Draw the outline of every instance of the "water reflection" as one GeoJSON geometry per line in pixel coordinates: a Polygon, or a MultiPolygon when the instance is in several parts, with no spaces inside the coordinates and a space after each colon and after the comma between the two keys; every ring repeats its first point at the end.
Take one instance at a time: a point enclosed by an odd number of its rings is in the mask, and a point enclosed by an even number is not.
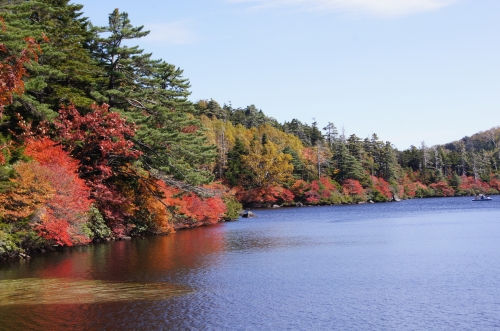
{"type": "Polygon", "coordinates": [[[4,280],[0,281],[0,306],[19,305],[72,304],[83,304],[107,302],[131,301],[154,300],[164,300],[174,296],[185,294],[192,292],[190,288],[180,285],[164,283],[105,282],[96,280],[52,279],[46,279],[24,278],[26,279],[8,280],[4,280]]]}

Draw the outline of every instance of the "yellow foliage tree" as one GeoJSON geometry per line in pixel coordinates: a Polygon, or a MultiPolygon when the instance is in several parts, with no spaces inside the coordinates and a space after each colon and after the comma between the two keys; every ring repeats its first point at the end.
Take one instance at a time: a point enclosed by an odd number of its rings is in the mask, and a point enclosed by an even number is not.
{"type": "Polygon", "coordinates": [[[242,160],[246,167],[252,171],[253,175],[252,181],[254,185],[265,188],[276,185],[280,185],[288,180],[292,177],[293,165],[291,164],[292,156],[281,151],[276,144],[270,141],[262,145],[259,141],[253,141],[250,145],[250,154],[242,156],[242,160]]]}
{"type": "Polygon", "coordinates": [[[14,166],[17,176],[11,180],[13,187],[6,192],[0,193],[0,218],[8,222],[15,222],[26,218],[31,215],[54,196],[55,191],[50,182],[50,175],[47,169],[35,162],[20,162],[14,166]]]}

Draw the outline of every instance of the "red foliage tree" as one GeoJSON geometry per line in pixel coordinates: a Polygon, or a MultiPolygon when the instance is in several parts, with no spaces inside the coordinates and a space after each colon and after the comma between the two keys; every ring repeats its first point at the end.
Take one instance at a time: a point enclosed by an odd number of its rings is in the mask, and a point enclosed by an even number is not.
{"type": "Polygon", "coordinates": [[[461,183],[458,188],[458,189],[462,194],[466,194],[473,195],[478,193],[482,193],[485,194],[489,192],[490,188],[488,184],[484,182],[479,179],[475,179],[474,177],[468,176],[463,175],[462,177],[461,175],[461,183]]]}
{"type": "Polygon", "coordinates": [[[26,140],[26,145],[25,154],[31,157],[39,164],[46,169],[45,178],[54,189],[54,193],[50,199],[46,202],[36,217],[38,221],[35,226],[35,228],[41,236],[57,244],[70,246],[76,244],[84,244],[89,242],[90,240],[84,231],[83,227],[88,220],[88,212],[92,203],[89,198],[90,194],[90,188],[86,186],[84,181],[78,177],[77,172],[79,167],[78,162],[71,158],[62,148],[53,141],[48,138],[43,138],[38,140],[30,139],[26,140]]]}
{"type": "Polygon", "coordinates": [[[308,183],[303,180],[299,179],[294,183],[290,189],[290,190],[297,198],[302,199],[305,195],[310,186],[308,183]]]}
{"type": "Polygon", "coordinates": [[[237,188],[236,196],[238,200],[244,203],[251,204],[261,204],[268,205],[272,203],[277,203],[284,202],[288,203],[293,201],[294,195],[291,191],[287,189],[280,186],[275,185],[273,186],[252,188],[252,189],[237,188]]]}
{"type": "MultiPolygon", "coordinates": [[[[37,61],[37,57],[41,50],[39,46],[33,38],[25,38],[27,45],[25,49],[18,55],[7,55],[0,63],[0,117],[2,116],[5,106],[13,102],[13,94],[22,94],[24,91],[24,83],[23,79],[27,73],[25,66],[28,63],[32,60],[37,61]]],[[[9,54],[7,49],[4,44],[0,44],[0,53],[4,53],[9,54]]]]}
{"type": "Polygon", "coordinates": [[[435,193],[436,196],[443,196],[445,197],[450,196],[454,196],[455,194],[455,190],[449,186],[446,182],[440,181],[441,182],[429,184],[431,185],[428,186],[433,189],[435,193]]]}
{"type": "Polygon", "coordinates": [[[373,184],[374,189],[378,191],[387,199],[391,199],[393,195],[392,194],[389,183],[382,178],[378,178],[374,176],[370,176],[373,184]]]}
{"type": "Polygon", "coordinates": [[[147,197],[151,215],[154,217],[154,221],[160,229],[166,229],[170,232],[178,228],[201,225],[214,224],[222,220],[226,211],[226,206],[222,198],[218,196],[203,198],[193,193],[186,193],[177,188],[168,185],[159,180],[155,182],[154,187],[150,187],[147,191],[155,191],[154,195],[146,195],[147,197]]]}
{"type": "Polygon", "coordinates": [[[344,190],[350,195],[362,195],[366,192],[365,191],[359,181],[351,179],[346,179],[342,185],[344,190]]]}
{"type": "Polygon", "coordinates": [[[182,204],[179,206],[181,207],[179,211],[183,214],[189,219],[194,220],[202,224],[214,224],[222,219],[226,210],[225,205],[223,201],[220,197],[212,197],[203,199],[194,193],[190,193],[182,198],[182,204]]]}
{"type": "Polygon", "coordinates": [[[333,182],[327,177],[322,177],[318,180],[312,181],[306,193],[305,194],[307,203],[315,204],[324,203],[329,203],[336,202],[332,200],[332,199],[335,192],[337,192],[337,188],[333,182]]]}
{"type": "MultiPolygon", "coordinates": [[[[27,74],[25,66],[33,60],[38,61],[38,54],[42,51],[33,38],[24,38],[27,44],[25,49],[18,55],[10,55],[8,50],[4,44],[0,44],[0,55],[6,56],[0,61],[0,118],[2,118],[5,106],[11,104],[13,100],[13,95],[17,94],[21,95],[24,91],[24,83],[23,79],[27,74]]],[[[0,145],[0,165],[4,165],[6,161],[4,153],[9,153],[9,149],[11,142],[0,145]]],[[[3,20],[0,16],[0,23],[3,29],[3,20]]]]}
{"type": "Polygon", "coordinates": [[[497,178],[492,174],[491,177],[492,177],[489,183],[490,187],[500,192],[500,180],[497,178]]]}
{"type": "Polygon", "coordinates": [[[400,196],[405,196],[411,198],[415,197],[417,188],[416,183],[412,181],[408,175],[405,175],[401,180],[401,184],[403,188],[403,194],[400,196]]]}
{"type": "Polygon", "coordinates": [[[82,116],[73,105],[61,108],[59,117],[55,124],[58,130],[58,135],[73,157],[80,161],[79,173],[91,188],[93,197],[97,203],[98,207],[116,234],[121,235],[127,232],[122,223],[131,216],[134,209],[132,195],[121,186],[121,181],[117,178],[128,178],[137,176],[128,164],[140,157],[140,152],[134,149],[134,144],[131,140],[135,133],[136,128],[133,124],[129,124],[117,113],[109,111],[109,106],[104,103],[101,107],[93,104],[91,112],[82,116]]]}

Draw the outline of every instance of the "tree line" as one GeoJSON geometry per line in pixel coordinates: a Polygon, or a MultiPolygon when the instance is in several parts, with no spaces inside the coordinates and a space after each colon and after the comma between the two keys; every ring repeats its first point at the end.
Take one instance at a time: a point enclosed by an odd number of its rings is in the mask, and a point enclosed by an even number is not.
{"type": "Polygon", "coordinates": [[[211,99],[190,102],[190,84],[181,69],[130,44],[150,32],[131,24],[128,14],[115,10],[109,14],[108,26],[94,26],[82,13],[83,6],[64,0],[14,0],[1,3],[0,86],[0,257],[16,256],[56,245],[79,245],[98,240],[150,233],[170,233],[180,228],[197,226],[237,218],[242,206],[257,206],[377,202],[416,197],[495,193],[499,192],[500,128],[494,128],[446,145],[413,147],[400,152],[388,141],[384,142],[375,134],[363,139],[353,134],[348,136],[331,122],[322,127],[315,120],[310,125],[293,118],[290,122],[280,123],[253,105],[241,108],[221,104],[211,99]]]}

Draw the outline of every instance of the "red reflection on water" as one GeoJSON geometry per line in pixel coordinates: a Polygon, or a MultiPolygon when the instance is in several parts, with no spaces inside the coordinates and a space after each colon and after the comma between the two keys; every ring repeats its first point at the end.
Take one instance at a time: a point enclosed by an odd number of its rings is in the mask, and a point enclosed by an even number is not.
{"type": "MultiPolygon", "coordinates": [[[[205,227],[179,231],[178,233],[166,236],[157,236],[100,244],[89,247],[73,248],[59,252],[36,256],[26,264],[20,264],[10,269],[9,278],[57,278],[90,279],[110,281],[159,282],[185,283],[185,275],[201,268],[213,267],[217,262],[217,255],[225,250],[225,232],[223,223],[205,227]]],[[[125,320],[121,314],[137,303],[133,302],[113,302],[113,298],[109,298],[109,302],[104,302],[89,304],[73,304],[13,305],[0,307],[0,330],[64,330],[93,329],[102,323],[109,325],[110,321],[116,322],[115,327],[125,320]]],[[[38,294],[43,297],[54,295],[49,290],[41,288],[38,294]]],[[[139,304],[149,306],[147,302],[139,304]]],[[[128,325],[123,325],[125,330],[128,325]]]]}

